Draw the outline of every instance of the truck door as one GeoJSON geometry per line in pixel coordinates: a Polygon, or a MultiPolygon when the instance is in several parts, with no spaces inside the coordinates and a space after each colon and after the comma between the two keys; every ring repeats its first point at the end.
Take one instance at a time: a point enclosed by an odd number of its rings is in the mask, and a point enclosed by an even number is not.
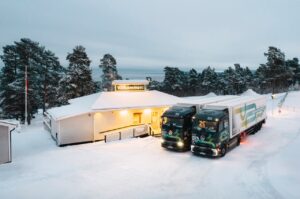
{"type": "Polygon", "coordinates": [[[225,118],[223,119],[219,122],[220,141],[222,142],[225,142],[229,140],[229,131],[228,118],[225,118]]]}

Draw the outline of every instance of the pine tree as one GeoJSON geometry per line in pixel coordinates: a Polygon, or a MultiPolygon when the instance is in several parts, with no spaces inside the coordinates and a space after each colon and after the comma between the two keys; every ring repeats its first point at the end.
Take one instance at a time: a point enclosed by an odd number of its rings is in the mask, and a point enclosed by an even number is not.
{"type": "Polygon", "coordinates": [[[12,84],[16,79],[17,74],[18,58],[19,60],[16,50],[16,46],[14,45],[8,45],[3,47],[3,54],[1,57],[2,61],[4,62],[4,66],[1,71],[0,86],[0,106],[2,109],[2,117],[7,118],[17,118],[19,114],[15,113],[16,101],[13,96],[15,94],[15,90],[12,85],[12,84]]]}
{"type": "Polygon", "coordinates": [[[117,63],[115,59],[112,55],[106,53],[100,61],[100,65],[99,66],[102,70],[103,74],[102,75],[102,89],[106,91],[111,91],[113,90],[112,81],[122,79],[122,77],[118,74],[117,67],[116,68],[117,63]]]}
{"type": "Polygon", "coordinates": [[[163,91],[164,91],[171,94],[177,95],[179,96],[184,94],[184,91],[186,87],[187,80],[187,76],[184,72],[180,70],[176,67],[168,67],[168,66],[164,68],[164,70],[165,76],[163,82],[163,91]]]}
{"type": "Polygon", "coordinates": [[[243,76],[245,84],[245,90],[247,90],[251,88],[251,89],[255,88],[253,86],[254,79],[254,76],[251,70],[247,67],[246,67],[243,72],[243,76]]]}
{"type": "Polygon", "coordinates": [[[195,69],[191,69],[188,73],[187,76],[188,74],[188,87],[186,91],[189,95],[195,95],[199,92],[200,84],[201,81],[200,76],[195,69]]]}
{"type": "MultiPolygon", "coordinates": [[[[53,78],[45,79],[45,67],[51,66],[54,62],[49,58],[55,55],[49,51],[45,51],[45,48],[39,45],[40,44],[31,40],[23,38],[19,42],[15,42],[14,45],[8,45],[3,47],[3,54],[1,57],[4,63],[4,67],[2,69],[2,73],[0,81],[0,95],[2,111],[5,118],[13,118],[20,119],[23,123],[25,119],[25,68],[27,68],[28,84],[28,95],[27,99],[28,103],[27,106],[28,112],[27,119],[28,125],[38,109],[44,107],[45,103],[49,103],[48,100],[52,99],[52,105],[55,105],[56,92],[48,88],[51,85],[56,88],[59,77],[55,75],[60,68],[47,72],[47,77],[55,76],[53,78]],[[53,94],[46,100],[43,95],[45,87],[44,85],[47,80],[47,92],[53,94]],[[47,57],[50,59],[47,61],[47,57]]],[[[59,68],[60,66],[58,60],[54,61],[59,68]]]]}
{"type": "Polygon", "coordinates": [[[286,65],[292,73],[292,82],[290,83],[295,84],[296,84],[296,82],[300,83],[300,67],[298,58],[293,58],[292,60],[288,60],[286,61],[286,65]]]}
{"type": "Polygon", "coordinates": [[[265,64],[261,64],[255,72],[254,76],[254,80],[253,84],[255,89],[253,89],[261,93],[265,93],[269,92],[269,88],[271,88],[271,87],[268,82],[266,78],[267,77],[268,69],[266,65],[265,64]]]}
{"type": "Polygon", "coordinates": [[[66,75],[60,83],[61,90],[60,93],[62,96],[60,101],[63,101],[74,98],[91,94],[95,92],[95,84],[92,79],[91,71],[90,66],[89,68],[91,62],[87,55],[83,46],[76,46],[73,50],[73,52],[68,54],[66,59],[69,61],[69,65],[67,69],[66,75]],[[63,98],[64,100],[61,99],[63,98]]]}
{"type": "MultiPolygon", "coordinates": [[[[20,42],[15,42],[14,47],[10,46],[11,47],[7,46],[3,48],[4,55],[0,56],[5,63],[4,70],[11,68],[15,71],[15,79],[9,83],[5,89],[2,93],[3,102],[2,104],[5,115],[10,118],[13,117],[19,119],[24,122],[25,116],[24,112],[25,108],[25,103],[24,105],[25,97],[25,82],[24,78],[25,74],[25,69],[27,66],[28,76],[28,101],[27,106],[28,110],[27,119],[28,124],[30,124],[31,119],[37,111],[39,103],[39,99],[37,94],[38,90],[38,84],[36,84],[36,80],[38,67],[37,63],[40,61],[40,47],[38,43],[30,40],[31,39],[21,39],[20,42]],[[12,54],[10,54],[4,49],[7,47],[15,50],[10,52],[14,52],[15,61],[14,61],[8,57],[12,57],[12,54]],[[10,60],[10,62],[6,62],[5,60],[10,60]],[[10,100],[13,99],[13,101],[10,100]]],[[[2,74],[6,76],[8,71],[2,74]]]]}
{"type": "Polygon", "coordinates": [[[58,101],[57,100],[57,96],[59,85],[59,81],[63,76],[65,72],[65,69],[61,66],[57,57],[51,51],[47,50],[42,53],[42,59],[41,72],[40,81],[42,84],[41,92],[40,94],[42,97],[42,104],[43,112],[45,112],[46,108],[55,107],[53,106],[59,105],[58,101]]]}
{"type": "Polygon", "coordinates": [[[277,92],[282,91],[288,87],[289,87],[290,83],[291,83],[292,73],[286,66],[285,57],[284,53],[279,49],[275,47],[269,47],[268,52],[263,54],[267,57],[267,61],[266,65],[267,67],[266,80],[271,84],[272,92],[277,92]]]}
{"type": "Polygon", "coordinates": [[[218,81],[217,83],[218,76],[214,69],[209,66],[203,70],[201,74],[201,81],[202,79],[201,86],[201,90],[202,94],[208,94],[210,92],[215,92],[217,89],[218,81]]]}

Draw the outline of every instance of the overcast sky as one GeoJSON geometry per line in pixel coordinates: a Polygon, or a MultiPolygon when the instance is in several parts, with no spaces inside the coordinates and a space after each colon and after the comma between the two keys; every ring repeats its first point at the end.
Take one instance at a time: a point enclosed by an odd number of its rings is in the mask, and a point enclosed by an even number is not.
{"type": "Polygon", "coordinates": [[[300,57],[300,0],[225,0],[139,0],[8,0],[0,0],[0,47],[10,44],[23,37],[31,38],[55,53],[59,57],[62,64],[67,66],[66,55],[77,45],[83,45],[86,49],[94,67],[99,65],[99,59],[106,53],[110,53],[117,59],[118,67],[163,67],[167,65],[190,68],[191,67],[201,68],[209,65],[221,70],[235,63],[239,63],[243,66],[248,66],[253,69],[266,61],[263,54],[270,45],[278,47],[285,52],[287,58],[300,57]]]}

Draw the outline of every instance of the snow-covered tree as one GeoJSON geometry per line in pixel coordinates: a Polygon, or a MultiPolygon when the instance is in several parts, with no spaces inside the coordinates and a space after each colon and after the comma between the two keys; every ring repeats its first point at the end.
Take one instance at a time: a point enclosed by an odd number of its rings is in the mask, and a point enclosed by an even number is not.
{"type": "Polygon", "coordinates": [[[269,47],[268,52],[263,54],[267,57],[267,61],[266,66],[267,66],[266,77],[265,77],[269,84],[271,84],[272,92],[277,92],[282,91],[287,88],[288,88],[292,80],[292,72],[286,66],[285,58],[285,54],[279,49],[273,46],[269,47]]]}
{"type": "Polygon", "coordinates": [[[95,92],[95,84],[92,79],[92,72],[90,68],[90,64],[91,62],[86,53],[84,47],[79,45],[74,48],[72,53],[69,53],[66,58],[69,62],[69,66],[68,66],[66,74],[60,83],[60,102],[65,104],[67,100],[70,99],[91,94],[95,92]]]}
{"type": "Polygon", "coordinates": [[[288,60],[286,61],[286,65],[288,69],[292,72],[292,84],[296,84],[296,82],[300,83],[300,67],[298,58],[294,58],[290,60],[288,60]]]}
{"type": "Polygon", "coordinates": [[[42,84],[41,92],[40,94],[42,97],[42,105],[43,111],[45,111],[47,107],[48,108],[58,105],[59,103],[57,100],[58,95],[59,81],[63,76],[65,72],[65,69],[61,66],[57,57],[51,51],[47,50],[45,50],[42,54],[42,59],[40,81],[42,84]]]}
{"type": "Polygon", "coordinates": [[[100,61],[100,65],[99,66],[102,70],[102,86],[103,90],[107,91],[111,91],[113,90],[112,81],[115,80],[122,79],[122,78],[118,73],[116,65],[117,65],[116,59],[111,55],[106,53],[100,61]]]}
{"type": "Polygon", "coordinates": [[[3,47],[3,54],[1,58],[4,63],[4,67],[2,69],[2,73],[0,81],[0,99],[2,99],[0,103],[3,113],[3,117],[8,118],[14,118],[19,119],[24,123],[25,115],[25,69],[27,66],[28,92],[28,102],[27,106],[28,110],[27,121],[29,124],[35,113],[36,113],[38,108],[43,108],[46,103],[50,103],[52,99],[52,105],[55,105],[56,93],[55,91],[59,78],[56,74],[59,70],[60,65],[56,57],[55,62],[56,68],[51,71],[44,70],[54,64],[52,59],[55,55],[49,51],[46,51],[44,47],[39,45],[40,44],[31,40],[23,38],[19,42],[15,42],[14,45],[8,45],[3,47]],[[52,95],[48,95],[47,100],[44,95],[46,86],[46,93],[52,93],[52,95]],[[45,72],[50,79],[45,80],[45,72]],[[54,79],[49,77],[54,76],[54,79]],[[51,85],[53,89],[50,89],[51,85]],[[45,82],[47,83],[45,87],[45,82]]]}
{"type": "Polygon", "coordinates": [[[1,78],[1,89],[2,89],[0,98],[3,99],[1,103],[5,117],[9,118],[13,118],[20,119],[24,122],[25,116],[24,112],[25,108],[25,67],[27,67],[28,85],[28,102],[27,106],[28,110],[27,121],[29,125],[34,113],[36,113],[39,106],[40,99],[38,95],[39,87],[37,81],[39,73],[39,68],[38,64],[40,60],[40,50],[41,48],[37,42],[32,41],[29,39],[21,39],[21,41],[17,42],[13,45],[8,45],[3,48],[3,54],[1,58],[5,64],[2,72],[3,78],[1,78]]]}
{"type": "Polygon", "coordinates": [[[208,94],[210,92],[216,92],[218,83],[217,81],[218,77],[217,72],[216,74],[215,69],[209,66],[203,70],[201,74],[201,90],[202,94],[208,94]]]}
{"type": "Polygon", "coordinates": [[[176,67],[168,67],[168,66],[164,68],[164,70],[165,76],[163,82],[163,91],[164,91],[171,94],[178,95],[183,95],[183,92],[186,87],[187,80],[187,76],[184,72],[180,70],[176,67]]]}
{"type": "Polygon", "coordinates": [[[200,87],[201,80],[201,76],[199,75],[195,69],[191,69],[188,73],[187,76],[188,74],[187,80],[188,82],[187,83],[188,87],[186,91],[189,95],[194,95],[198,94],[200,87]]]}
{"type": "Polygon", "coordinates": [[[19,114],[15,111],[16,103],[16,102],[14,98],[15,93],[15,89],[12,87],[12,83],[16,80],[17,73],[18,61],[19,60],[15,45],[8,45],[3,47],[3,54],[1,57],[2,61],[4,62],[4,66],[1,71],[0,82],[0,106],[2,110],[2,117],[11,118],[17,118],[19,114]]]}

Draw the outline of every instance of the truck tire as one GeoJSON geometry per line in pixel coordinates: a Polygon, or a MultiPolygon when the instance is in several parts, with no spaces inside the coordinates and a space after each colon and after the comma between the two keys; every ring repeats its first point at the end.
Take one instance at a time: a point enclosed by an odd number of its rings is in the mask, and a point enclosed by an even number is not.
{"type": "Polygon", "coordinates": [[[241,141],[241,137],[239,136],[238,135],[237,141],[237,145],[235,146],[239,146],[241,141]]]}
{"type": "Polygon", "coordinates": [[[262,124],[261,122],[258,126],[258,131],[261,130],[262,126],[262,124]]]}
{"type": "Polygon", "coordinates": [[[221,149],[221,155],[219,156],[224,157],[226,155],[227,151],[227,147],[225,144],[221,149]]]}

